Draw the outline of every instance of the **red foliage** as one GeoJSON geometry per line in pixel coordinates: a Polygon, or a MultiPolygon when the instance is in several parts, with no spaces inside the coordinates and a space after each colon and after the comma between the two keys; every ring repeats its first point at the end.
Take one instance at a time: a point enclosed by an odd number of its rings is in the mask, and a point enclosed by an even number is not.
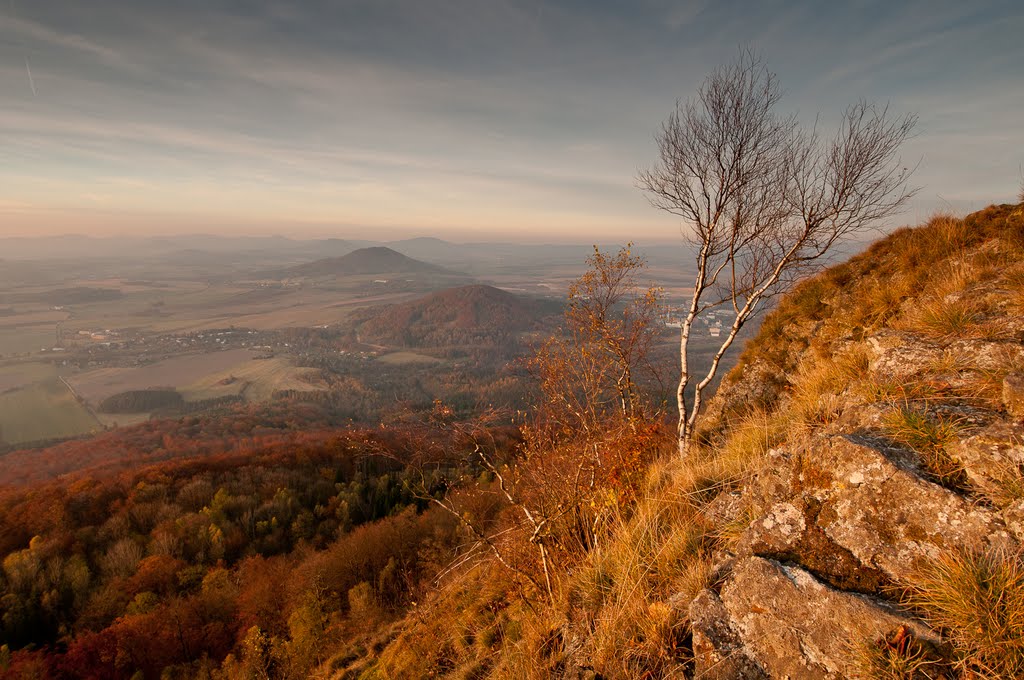
{"type": "Polygon", "coordinates": [[[185,457],[190,458],[233,452],[242,452],[291,442],[307,433],[323,433],[325,422],[315,408],[294,404],[289,410],[288,417],[269,417],[255,407],[239,407],[226,415],[204,415],[171,420],[154,420],[129,427],[119,428],[85,439],[69,441],[45,448],[12,451],[0,457],[0,478],[5,486],[22,486],[81,471],[97,475],[114,473],[161,461],[185,457]]]}
{"type": "Polygon", "coordinates": [[[179,584],[176,574],[188,565],[183,561],[164,555],[156,555],[147,557],[140,562],[135,574],[125,582],[125,589],[130,597],[142,592],[151,592],[163,596],[171,595],[177,591],[179,584]]]}
{"type": "MultiPolygon", "coordinates": [[[[112,448],[89,459],[108,462],[55,480],[5,490],[0,496],[0,558],[18,551],[19,579],[0,582],[0,632],[15,649],[0,678],[128,678],[141,671],[145,678],[157,678],[171,666],[186,674],[204,659],[216,666],[254,625],[280,642],[290,637],[289,617],[311,591],[323,594],[325,611],[344,614],[348,588],[369,581],[381,608],[402,607],[412,591],[439,569],[455,536],[455,520],[435,510],[417,514],[424,504],[408,487],[419,478],[402,467],[426,450],[441,450],[440,435],[411,423],[405,429],[280,431],[258,435],[244,416],[237,423],[225,418],[213,422],[215,437],[201,438],[201,420],[166,421],[100,435],[91,446],[112,448]]],[[[72,442],[39,452],[47,460],[88,450],[88,442],[72,442]]],[[[510,433],[496,429],[496,440],[507,441],[510,433]]]]}
{"type": "Polygon", "coordinates": [[[257,626],[273,635],[284,635],[287,631],[287,616],[288,590],[285,586],[291,574],[292,566],[286,558],[276,557],[267,559],[260,556],[254,556],[242,561],[237,567],[237,578],[240,590],[237,600],[239,629],[243,633],[252,626],[257,626]]]}

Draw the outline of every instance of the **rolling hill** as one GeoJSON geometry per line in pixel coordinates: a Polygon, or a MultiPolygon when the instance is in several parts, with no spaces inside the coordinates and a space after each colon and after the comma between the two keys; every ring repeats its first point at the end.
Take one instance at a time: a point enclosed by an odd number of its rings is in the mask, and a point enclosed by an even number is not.
{"type": "Polygon", "coordinates": [[[521,297],[488,285],[470,285],[447,289],[404,303],[371,308],[361,311],[354,319],[361,338],[367,341],[401,347],[437,347],[467,344],[497,344],[518,333],[543,328],[561,308],[560,303],[521,297]]]}
{"type": "Polygon", "coordinates": [[[358,249],[340,257],[325,258],[284,270],[286,276],[301,277],[317,277],[359,275],[394,274],[451,274],[441,267],[408,257],[388,247],[378,246],[358,249]]]}

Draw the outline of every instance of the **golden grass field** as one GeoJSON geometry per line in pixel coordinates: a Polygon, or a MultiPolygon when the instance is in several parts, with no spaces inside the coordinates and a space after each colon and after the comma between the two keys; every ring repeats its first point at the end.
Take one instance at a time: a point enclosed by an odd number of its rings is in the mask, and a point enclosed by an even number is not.
{"type": "Polygon", "coordinates": [[[294,367],[286,358],[276,357],[267,359],[250,359],[226,369],[206,375],[190,384],[180,386],[179,390],[187,401],[195,401],[237,394],[244,396],[248,402],[268,401],[276,390],[314,391],[320,389],[315,383],[319,373],[314,369],[294,367]]]}

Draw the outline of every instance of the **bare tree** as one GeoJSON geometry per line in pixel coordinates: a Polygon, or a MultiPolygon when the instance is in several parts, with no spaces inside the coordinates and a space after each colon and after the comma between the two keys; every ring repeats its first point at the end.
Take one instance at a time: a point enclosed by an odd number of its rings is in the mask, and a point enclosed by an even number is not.
{"type": "Polygon", "coordinates": [[[694,100],[678,104],[656,137],[660,157],[652,168],[640,173],[639,182],[653,206],[680,217],[689,229],[685,235],[695,246],[697,271],[690,303],[681,327],[680,350],[681,372],[677,389],[679,453],[685,457],[691,446],[705,391],[714,379],[722,359],[747,321],[768,301],[814,267],[837,241],[898,212],[914,193],[907,184],[911,170],[899,164],[896,152],[915,127],[916,116],[891,117],[887,108],[861,102],[846,108],[835,136],[824,140],[816,128],[802,129],[795,116],[775,113],[782,94],[776,78],[753,51],[743,51],[735,62],[708,75],[694,100]],[[717,307],[730,307],[736,315],[704,376],[693,376],[687,351],[696,318],[717,307]],[[693,397],[689,402],[688,387],[693,384],[693,397]]]}

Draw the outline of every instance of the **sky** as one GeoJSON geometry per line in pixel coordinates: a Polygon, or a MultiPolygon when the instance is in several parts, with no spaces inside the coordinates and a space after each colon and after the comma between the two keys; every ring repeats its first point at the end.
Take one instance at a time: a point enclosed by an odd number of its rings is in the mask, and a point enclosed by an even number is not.
{"type": "Polygon", "coordinates": [[[690,98],[713,67],[734,60],[741,45],[760,52],[787,92],[780,107],[827,129],[848,105],[862,98],[920,118],[915,137],[901,151],[921,191],[898,222],[914,223],[941,209],[961,213],[1014,199],[1024,181],[1024,4],[1018,0],[774,2],[635,0],[628,2],[522,0],[118,0],[0,0],[0,235],[210,233],[382,239],[429,235],[457,240],[578,241],[679,237],[681,224],[652,208],[636,185],[636,174],[655,159],[654,133],[679,100],[690,98]]]}

